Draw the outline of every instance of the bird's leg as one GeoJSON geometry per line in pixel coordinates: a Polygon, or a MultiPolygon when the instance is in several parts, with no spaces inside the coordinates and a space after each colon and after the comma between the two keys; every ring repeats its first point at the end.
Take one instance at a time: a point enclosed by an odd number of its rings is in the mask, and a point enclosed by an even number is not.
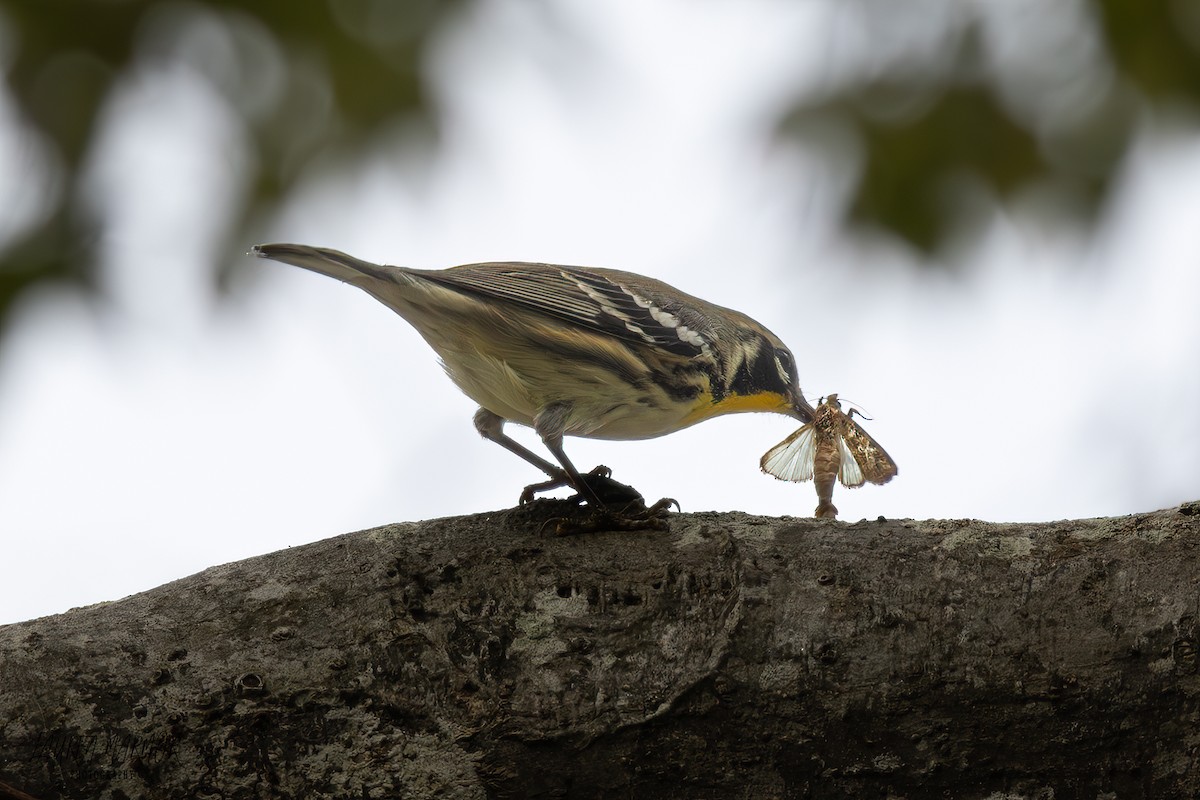
{"type": "Polygon", "coordinates": [[[519,503],[524,504],[530,502],[536,493],[572,484],[566,472],[531,451],[504,433],[503,428],[505,420],[491,411],[481,407],[474,416],[474,423],[477,430],[484,438],[496,443],[543,471],[549,476],[550,480],[528,486],[523,490],[519,503]]]}
{"type": "Polygon", "coordinates": [[[565,485],[571,486],[592,508],[599,509],[614,507],[621,509],[634,505],[645,505],[641,494],[631,487],[610,479],[611,471],[606,467],[600,466],[585,474],[581,474],[566,455],[563,446],[563,433],[571,406],[566,403],[555,403],[542,407],[534,417],[534,429],[541,437],[545,445],[560,463],[567,478],[565,485]]]}
{"type": "MultiPolygon", "coordinates": [[[[554,438],[547,438],[543,439],[547,447],[556,458],[563,466],[567,479],[565,483],[575,490],[589,505],[595,508],[601,508],[607,505],[600,497],[595,487],[587,480],[578,471],[567,457],[562,445],[562,436],[554,438]]],[[[610,480],[607,475],[610,471],[602,467],[602,471],[595,476],[603,480],[610,480]]]]}
{"type": "Polygon", "coordinates": [[[611,479],[611,470],[601,465],[586,473],[580,473],[565,454],[562,442],[566,415],[569,407],[563,404],[555,404],[543,408],[534,419],[534,426],[548,448],[562,466],[557,466],[534,453],[503,432],[505,419],[486,409],[480,407],[474,419],[476,429],[483,437],[500,445],[547,474],[550,480],[526,486],[521,495],[520,503],[525,504],[532,501],[537,493],[565,486],[574,489],[580,498],[594,508],[601,509],[610,507],[620,510],[644,505],[644,498],[634,488],[611,479]]]}
{"type": "Polygon", "coordinates": [[[500,445],[506,449],[540,469],[553,479],[558,480],[565,480],[560,485],[567,485],[565,479],[566,475],[561,469],[537,455],[504,433],[503,428],[505,420],[491,411],[481,407],[474,416],[474,425],[481,436],[500,445]]]}
{"type": "MultiPolygon", "coordinates": [[[[485,438],[498,444],[549,475],[549,480],[526,486],[518,502],[525,504],[531,502],[537,493],[565,486],[573,488],[587,501],[600,504],[599,498],[563,453],[560,433],[557,451],[547,441],[547,445],[564,466],[561,468],[540,457],[503,432],[505,419],[482,407],[475,414],[474,421],[477,431],[485,438]]],[[[601,467],[592,472],[607,477],[608,469],[601,467]]]]}

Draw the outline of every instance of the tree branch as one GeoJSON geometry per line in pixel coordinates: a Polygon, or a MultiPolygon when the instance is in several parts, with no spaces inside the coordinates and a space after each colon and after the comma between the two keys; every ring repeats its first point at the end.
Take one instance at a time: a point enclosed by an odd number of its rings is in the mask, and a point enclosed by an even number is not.
{"type": "Polygon", "coordinates": [[[841,522],[710,513],[674,515],[670,530],[553,537],[541,532],[552,502],[523,509],[378,528],[215,568],[126,599],[0,629],[0,796],[51,798],[717,797],[975,797],[1188,796],[1200,778],[1200,677],[1196,652],[1200,613],[1200,502],[1145,515],[1041,524],[991,524],[968,520],[841,522]]]}

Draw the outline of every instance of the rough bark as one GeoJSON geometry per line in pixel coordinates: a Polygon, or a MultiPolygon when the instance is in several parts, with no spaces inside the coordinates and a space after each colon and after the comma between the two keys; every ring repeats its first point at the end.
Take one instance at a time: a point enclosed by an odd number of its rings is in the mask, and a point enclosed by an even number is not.
{"type": "Polygon", "coordinates": [[[1192,796],[1200,782],[1200,684],[1196,648],[1200,616],[1200,502],[1122,518],[1003,525],[967,520],[842,522],[711,513],[674,515],[669,530],[555,536],[542,529],[547,506],[378,528],[215,568],[126,599],[0,629],[0,797],[71,798],[453,798],[1148,797],[1192,796]]]}

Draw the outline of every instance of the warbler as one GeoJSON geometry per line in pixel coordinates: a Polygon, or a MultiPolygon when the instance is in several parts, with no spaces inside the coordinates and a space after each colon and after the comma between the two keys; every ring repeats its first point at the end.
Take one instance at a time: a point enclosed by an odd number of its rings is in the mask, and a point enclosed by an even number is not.
{"type": "Polygon", "coordinates": [[[636,490],[612,480],[604,466],[581,474],[563,451],[565,435],[627,441],[661,436],[722,414],[753,411],[776,412],[810,422],[815,412],[800,392],[794,356],[776,335],[746,315],[693,297],[658,280],[618,270],[520,262],[478,263],[437,270],[377,265],[331,249],[292,244],[266,244],[253,247],[252,254],[308,269],[363,289],[409,322],[438,355],[449,378],[480,407],[473,418],[477,431],[544,472],[550,480],[526,487],[520,499],[527,502],[538,491],[566,485],[583,501],[600,508],[642,499],[636,490]],[[557,463],[551,463],[505,434],[506,421],[533,427],[557,463]]]}

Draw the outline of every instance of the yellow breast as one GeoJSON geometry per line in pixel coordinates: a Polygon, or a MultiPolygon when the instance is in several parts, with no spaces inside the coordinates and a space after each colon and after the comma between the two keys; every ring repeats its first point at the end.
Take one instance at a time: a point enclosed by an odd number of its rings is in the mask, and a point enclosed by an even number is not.
{"type": "Polygon", "coordinates": [[[780,394],[767,392],[751,395],[730,394],[719,401],[714,402],[711,393],[705,392],[698,397],[692,410],[686,418],[686,425],[694,424],[716,416],[732,413],[756,412],[790,413],[791,406],[787,398],[780,394]]]}

